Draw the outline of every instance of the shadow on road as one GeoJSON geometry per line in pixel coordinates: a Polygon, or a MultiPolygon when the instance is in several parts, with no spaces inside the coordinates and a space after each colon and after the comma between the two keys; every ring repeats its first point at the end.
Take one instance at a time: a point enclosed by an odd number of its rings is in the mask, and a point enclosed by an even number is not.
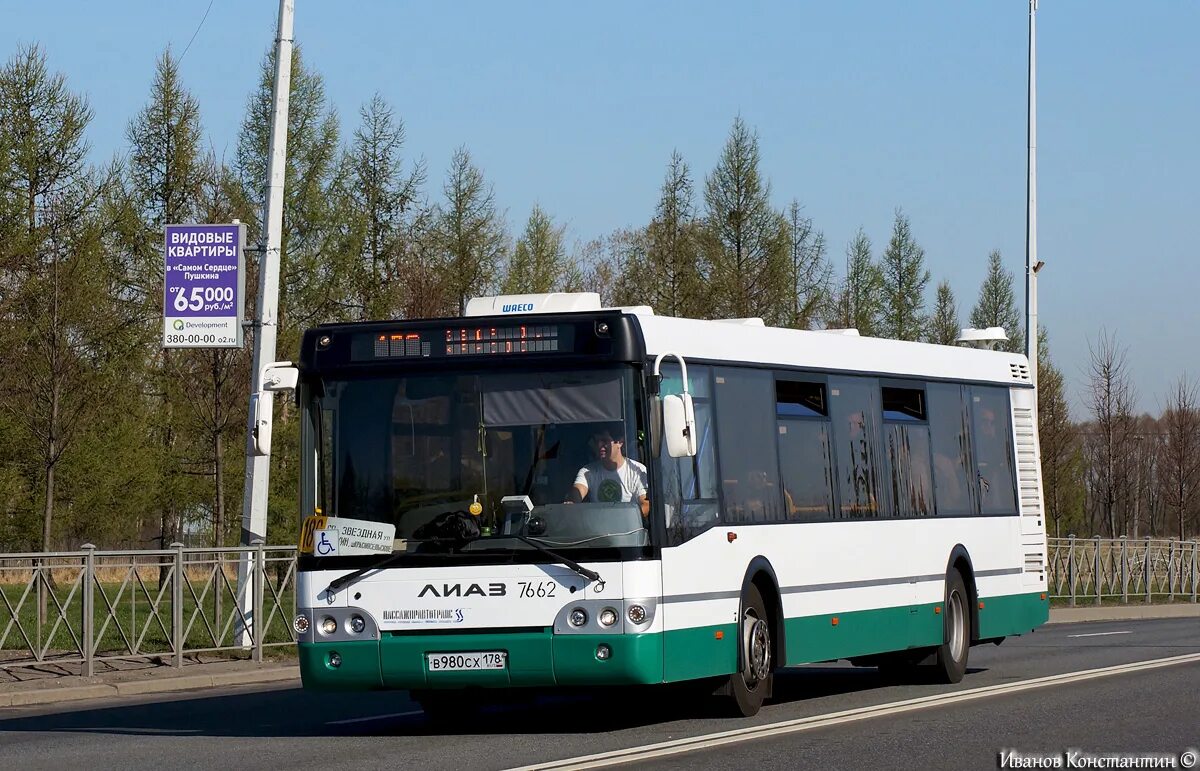
{"type": "MultiPolygon", "coordinates": [[[[728,729],[726,701],[690,687],[659,687],[568,693],[525,694],[520,700],[476,705],[438,720],[429,719],[404,692],[316,693],[293,688],[211,696],[181,695],[178,699],[125,704],[112,704],[64,712],[0,719],[0,733],[51,732],[206,737],[425,736],[437,735],[594,734],[688,721],[713,721],[728,729]]],[[[776,675],[774,697],[757,717],[737,723],[744,726],[780,718],[769,706],[782,704],[803,708],[805,702],[826,697],[902,687],[875,669],[823,664],[788,670],[776,675]]],[[[938,686],[923,686],[916,695],[908,688],[897,698],[938,692],[938,686]]]]}

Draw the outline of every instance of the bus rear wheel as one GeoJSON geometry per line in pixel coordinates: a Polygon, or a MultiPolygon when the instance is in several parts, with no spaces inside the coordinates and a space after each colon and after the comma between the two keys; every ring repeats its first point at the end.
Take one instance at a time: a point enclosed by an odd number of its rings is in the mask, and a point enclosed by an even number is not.
{"type": "Polygon", "coordinates": [[[957,683],[962,680],[966,670],[971,637],[971,625],[969,607],[969,596],[962,578],[957,570],[951,570],[947,575],[945,601],[943,607],[944,631],[944,641],[936,650],[934,665],[934,677],[938,682],[957,683]]]}
{"type": "Polygon", "coordinates": [[[766,697],[770,693],[773,674],[772,643],[770,623],[761,594],[756,586],[751,583],[742,599],[738,633],[740,670],[731,675],[729,683],[730,705],[736,715],[751,717],[758,713],[766,697]]]}

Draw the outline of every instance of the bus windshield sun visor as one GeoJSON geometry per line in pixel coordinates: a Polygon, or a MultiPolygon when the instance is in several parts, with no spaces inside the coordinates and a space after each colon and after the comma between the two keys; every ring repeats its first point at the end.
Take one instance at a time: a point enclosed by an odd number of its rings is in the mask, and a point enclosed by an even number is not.
{"type": "Polygon", "coordinates": [[[618,422],[623,420],[622,408],[623,402],[622,381],[618,372],[599,380],[593,372],[584,378],[572,373],[541,373],[532,377],[528,372],[517,375],[497,375],[481,380],[484,424],[490,426],[510,426],[618,422]]]}

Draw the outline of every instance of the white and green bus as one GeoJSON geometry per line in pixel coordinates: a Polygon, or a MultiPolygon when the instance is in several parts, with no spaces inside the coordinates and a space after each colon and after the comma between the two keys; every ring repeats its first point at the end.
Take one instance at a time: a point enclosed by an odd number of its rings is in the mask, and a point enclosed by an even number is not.
{"type": "Polygon", "coordinates": [[[838,659],[956,682],[964,676],[970,647],[1029,632],[1047,620],[1046,549],[1033,387],[1022,355],[763,326],[761,320],[695,320],[657,316],[646,307],[605,309],[594,293],[477,298],[463,318],[327,325],[305,333],[296,394],[302,413],[302,533],[295,626],[305,687],[321,689],[407,689],[431,711],[467,697],[464,690],[704,682],[746,716],[758,711],[780,667],[838,659]]]}

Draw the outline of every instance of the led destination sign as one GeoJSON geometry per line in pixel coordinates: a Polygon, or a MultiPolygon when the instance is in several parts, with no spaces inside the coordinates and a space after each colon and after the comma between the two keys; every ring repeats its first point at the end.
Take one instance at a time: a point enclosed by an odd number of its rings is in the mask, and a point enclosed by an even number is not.
{"type": "Polygon", "coordinates": [[[406,359],[440,357],[484,356],[518,356],[524,354],[572,352],[575,332],[573,325],[523,325],[509,326],[459,327],[411,331],[379,332],[357,337],[352,347],[352,360],[406,359]]]}

